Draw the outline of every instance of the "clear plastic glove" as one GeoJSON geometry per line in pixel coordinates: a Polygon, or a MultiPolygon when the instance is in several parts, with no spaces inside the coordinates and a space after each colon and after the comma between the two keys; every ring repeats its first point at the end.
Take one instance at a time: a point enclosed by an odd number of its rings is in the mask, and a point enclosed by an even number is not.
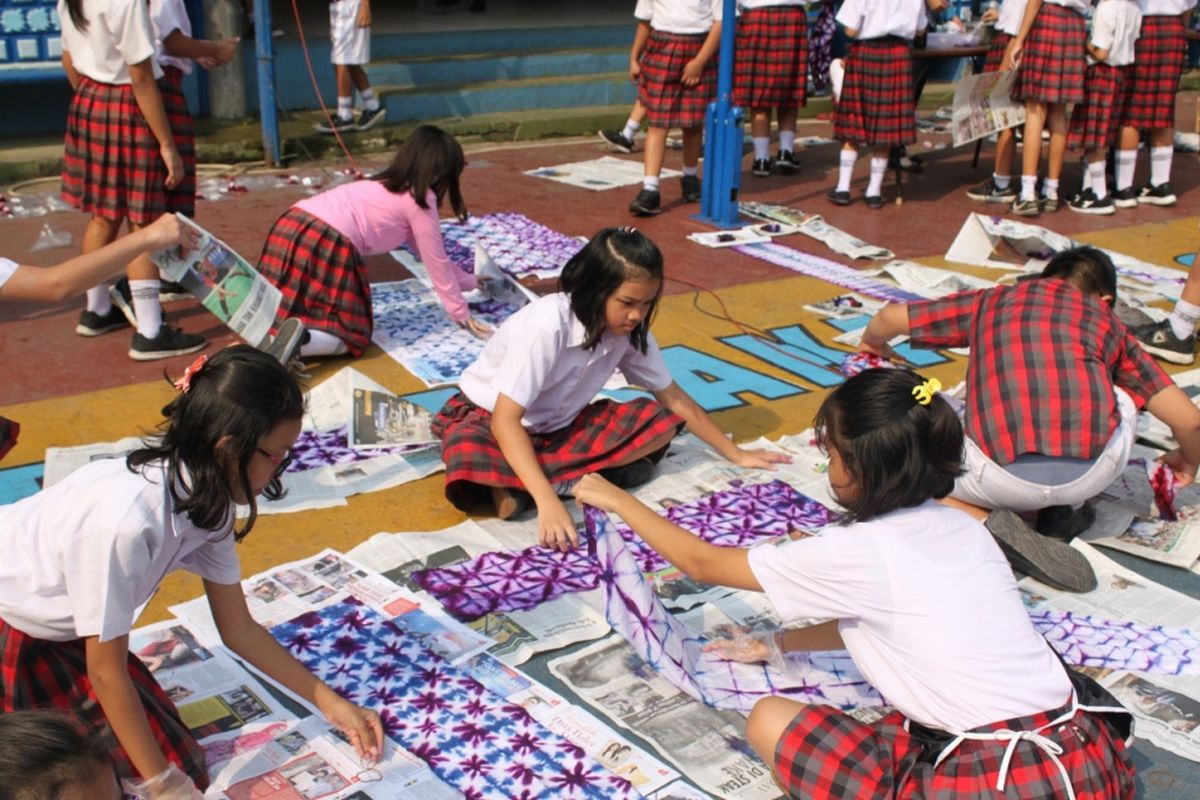
{"type": "Polygon", "coordinates": [[[703,646],[703,650],[719,659],[747,663],[765,663],[781,672],[787,672],[787,664],[781,645],[782,630],[776,629],[749,631],[742,629],[734,629],[732,637],[713,640],[703,646]]]}
{"type": "Polygon", "coordinates": [[[125,790],[145,800],[203,800],[203,793],[197,789],[193,781],[172,763],[164,771],[144,782],[140,783],[129,780],[125,780],[125,790]]]}

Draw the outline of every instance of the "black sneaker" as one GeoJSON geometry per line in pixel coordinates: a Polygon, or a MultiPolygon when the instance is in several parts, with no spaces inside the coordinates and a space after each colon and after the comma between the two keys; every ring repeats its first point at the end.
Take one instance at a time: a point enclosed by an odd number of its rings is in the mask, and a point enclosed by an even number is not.
{"type": "Polygon", "coordinates": [[[780,150],[775,160],[775,164],[783,174],[793,174],[800,170],[801,165],[800,161],[793,151],[789,150],[780,150]]]}
{"type": "Polygon", "coordinates": [[[296,357],[305,338],[306,331],[302,321],[297,318],[287,318],[279,327],[275,336],[263,349],[266,354],[271,356],[286,367],[296,357]]]}
{"type": "Polygon", "coordinates": [[[984,523],[1014,570],[1021,572],[1055,588],[1073,592],[1089,592],[1097,586],[1097,579],[1093,568],[1084,555],[1062,541],[1039,534],[1012,511],[992,511],[984,523]]]}
{"type": "Polygon", "coordinates": [[[374,110],[364,109],[361,113],[354,128],[359,131],[365,131],[384,121],[386,114],[386,110],[382,105],[374,110]]]}
{"type": "Polygon", "coordinates": [[[1116,208],[1111,197],[1097,198],[1093,190],[1089,188],[1071,198],[1067,202],[1068,207],[1073,211],[1084,214],[1095,215],[1110,215],[1115,213],[1116,208]]]}
{"type": "Polygon", "coordinates": [[[1060,206],[1060,199],[1056,190],[1047,192],[1040,197],[1038,201],[1041,211],[1049,213],[1056,212],[1060,206]]]}
{"type": "Polygon", "coordinates": [[[79,335],[87,337],[95,337],[131,325],[121,310],[114,305],[104,316],[87,310],[81,312],[75,331],[79,335]]]}
{"type": "Polygon", "coordinates": [[[127,278],[123,277],[109,287],[109,293],[111,301],[114,307],[120,310],[130,325],[136,325],[136,320],[130,286],[127,278]]]}
{"type": "Polygon", "coordinates": [[[1078,510],[1066,505],[1051,506],[1039,510],[1036,518],[1035,529],[1039,533],[1068,543],[1077,536],[1091,527],[1096,518],[1096,511],[1090,504],[1084,503],[1078,510]]]}
{"type": "Polygon", "coordinates": [[[192,353],[204,348],[206,341],[202,335],[184,333],[181,329],[164,323],[157,336],[151,339],[135,331],[128,354],[131,359],[138,361],[152,361],[192,353]]]}
{"type": "Polygon", "coordinates": [[[832,203],[839,206],[849,206],[852,202],[852,197],[848,191],[840,191],[832,189],[827,192],[826,198],[832,203]]]}
{"type": "Polygon", "coordinates": [[[1016,199],[1017,193],[1011,181],[1008,187],[1002,189],[997,186],[992,178],[988,180],[978,186],[968,190],[966,194],[971,199],[986,202],[1011,203],[1016,199]]]}
{"type": "Polygon", "coordinates": [[[1175,335],[1168,319],[1163,321],[1135,327],[1130,331],[1143,349],[1157,357],[1175,364],[1186,365],[1193,364],[1195,355],[1195,337],[1191,336],[1181,339],[1175,335]]]}
{"type": "Polygon", "coordinates": [[[682,198],[685,203],[692,203],[699,202],[701,198],[701,186],[700,177],[693,175],[684,175],[681,180],[681,184],[682,198]]]}
{"type": "Polygon", "coordinates": [[[661,202],[659,191],[642,188],[629,206],[629,210],[637,216],[652,216],[661,213],[661,202]]]}
{"type": "Polygon", "coordinates": [[[769,159],[754,159],[752,167],[752,175],[759,177],[768,177],[771,173],[771,163],[769,159]]]}
{"type": "Polygon", "coordinates": [[[637,487],[649,481],[653,474],[654,465],[649,458],[642,458],[630,463],[599,470],[599,474],[619,488],[626,489],[637,487]]]}
{"type": "Polygon", "coordinates": [[[1157,186],[1148,183],[1137,193],[1137,203],[1166,207],[1175,206],[1177,199],[1171,184],[1167,182],[1157,186]]]}
{"type": "Polygon", "coordinates": [[[344,119],[337,116],[332,116],[332,126],[328,120],[323,120],[315,124],[315,129],[322,133],[344,132],[358,130],[357,124],[353,117],[344,119]]]}
{"type": "Polygon", "coordinates": [[[160,303],[167,303],[180,301],[188,299],[192,296],[183,285],[177,282],[163,280],[160,282],[159,297],[160,303]]]}
{"type": "Polygon", "coordinates": [[[864,202],[866,207],[872,210],[879,210],[883,208],[885,204],[881,195],[864,195],[864,202]]]}
{"type": "Polygon", "coordinates": [[[1130,187],[1124,189],[1118,190],[1111,193],[1111,197],[1114,205],[1118,208],[1135,208],[1138,204],[1138,191],[1130,187]]]}
{"type": "Polygon", "coordinates": [[[624,135],[622,131],[608,130],[599,130],[598,135],[609,147],[617,152],[628,154],[632,152],[634,147],[634,141],[624,135]]]}
{"type": "Polygon", "coordinates": [[[1041,207],[1037,199],[1025,200],[1019,198],[1014,200],[1010,208],[1010,212],[1018,216],[1031,217],[1038,217],[1041,212],[1041,207]]]}

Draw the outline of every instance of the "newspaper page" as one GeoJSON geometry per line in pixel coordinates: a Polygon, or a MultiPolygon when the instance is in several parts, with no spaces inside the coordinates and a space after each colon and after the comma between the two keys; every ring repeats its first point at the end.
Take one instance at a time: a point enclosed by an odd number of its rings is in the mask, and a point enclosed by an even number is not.
{"type": "Polygon", "coordinates": [[[989,288],[997,285],[996,282],[959,272],[931,267],[907,261],[898,260],[890,262],[882,267],[880,272],[891,278],[902,288],[928,298],[939,298],[961,292],[989,288]]]}
{"type": "Polygon", "coordinates": [[[482,292],[488,297],[518,309],[539,297],[533,292],[509,274],[502,270],[482,246],[476,244],[474,248],[475,268],[482,292]]]}
{"type": "Polygon", "coordinates": [[[420,445],[433,446],[439,441],[431,430],[433,415],[427,410],[388,392],[381,392],[369,389],[355,388],[353,392],[353,411],[350,418],[349,443],[351,447],[366,449],[407,445],[420,445]]]}
{"type": "MultiPolygon", "coordinates": [[[[523,174],[544,178],[569,185],[594,191],[602,191],[623,186],[639,184],[643,181],[643,166],[640,161],[618,158],[611,155],[596,159],[528,170],[523,174]]],[[[662,179],[678,178],[682,173],[675,170],[663,169],[662,179]]]]}
{"type": "Polygon", "coordinates": [[[246,342],[259,347],[269,341],[269,330],[273,324],[282,298],[280,290],[259,274],[257,270],[228,245],[182,214],[176,214],[181,223],[194,229],[201,236],[197,249],[180,254],[177,247],[154,253],[150,257],[168,279],[181,284],[211,312],[232,329],[246,342]]]}
{"type": "Polygon", "coordinates": [[[1175,676],[1145,675],[1117,670],[1100,682],[1136,717],[1135,735],[1183,758],[1200,762],[1200,698],[1196,678],[1184,679],[1175,676]]]}
{"type": "Polygon", "coordinates": [[[962,145],[1023,123],[1025,118],[1025,108],[1023,104],[1013,102],[1010,96],[1015,70],[1002,70],[963,77],[957,81],[953,104],[951,123],[954,147],[962,145]]]}
{"type": "Polygon", "coordinates": [[[118,458],[124,459],[128,454],[142,445],[142,439],[138,437],[127,437],[115,442],[90,444],[71,447],[51,447],[46,449],[44,457],[44,465],[43,488],[50,488],[78,469],[94,461],[118,458]]]}
{"type": "Polygon", "coordinates": [[[797,231],[822,242],[835,251],[854,259],[862,258],[875,260],[890,259],[895,257],[893,252],[882,247],[872,245],[827,223],[820,215],[803,213],[803,211],[785,206],[746,200],[739,205],[739,209],[743,214],[770,222],[793,227],[797,231]]]}

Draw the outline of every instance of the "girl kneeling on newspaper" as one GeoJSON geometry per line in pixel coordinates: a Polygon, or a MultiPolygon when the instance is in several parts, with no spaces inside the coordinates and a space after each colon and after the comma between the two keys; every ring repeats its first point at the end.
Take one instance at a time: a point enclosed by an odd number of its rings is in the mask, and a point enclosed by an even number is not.
{"type": "Polygon", "coordinates": [[[35,707],[57,707],[72,710],[106,747],[122,777],[140,776],[143,798],[199,798],[208,781],[204,752],[149,669],[128,648],[133,621],[167,575],[180,567],[201,577],[222,642],[234,653],[319,708],[329,721],[343,729],[362,754],[378,755],[384,739],[377,715],[347,702],[314,677],[250,617],[242,590],[235,543],[247,536],[256,519],[255,495],[277,496],[289,452],[301,428],[303,398],[294,378],[276,359],[244,344],[196,360],[176,384],[180,392],[165,408],[161,434],[125,458],[95,461],[39,494],[0,509],[0,541],[7,556],[0,561],[0,713],[35,707]],[[235,523],[235,504],[249,505],[250,515],[239,529],[235,523]]]}
{"type": "Polygon", "coordinates": [[[1134,771],[1123,739],[1130,734],[1130,716],[1096,683],[1066,668],[1029,620],[1008,562],[985,527],[966,513],[935,502],[950,493],[959,470],[963,435],[959,419],[931,382],[903,369],[870,369],[844,382],[820,407],[814,427],[828,457],[831,492],[846,509],[847,524],[828,527],[818,536],[747,549],[714,547],[671,523],[598,475],[585,476],[574,490],[579,501],[619,515],[657,551],[697,582],[765,592],[783,623],[814,618],[832,620],[812,627],[787,630],[764,640],[747,637],[710,645],[732,660],[765,661],[790,650],[848,650],[859,670],[897,710],[873,724],[862,723],[835,708],[769,696],[756,704],[747,722],[747,737],[760,757],[773,766],[782,787],[793,797],[1059,796],[1095,800],[1134,797],[1134,771]]]}
{"type": "Polygon", "coordinates": [[[465,511],[490,498],[498,517],[506,519],[536,503],[540,543],[566,550],[578,540],[574,525],[558,495],[568,483],[589,472],[601,470],[620,486],[644,484],[683,425],[727,459],[743,467],[769,467],[787,456],[736,447],[689,395],[674,382],[649,328],[662,290],[663,255],[651,240],[631,227],[599,231],[562,269],[559,292],[527,304],[502,324],[477,359],[461,376],[460,390],[436,416],[432,430],[442,439],[447,499],[465,511]],[[624,403],[593,399],[618,368],[627,380],[654,393],[655,399],[640,398],[624,403]]]}

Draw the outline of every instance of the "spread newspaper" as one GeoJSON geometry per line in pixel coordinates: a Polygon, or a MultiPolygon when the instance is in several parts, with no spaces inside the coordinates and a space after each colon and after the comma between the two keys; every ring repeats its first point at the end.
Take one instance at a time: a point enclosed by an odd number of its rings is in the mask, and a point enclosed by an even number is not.
{"type": "Polygon", "coordinates": [[[978,74],[962,78],[957,82],[953,105],[951,125],[954,145],[958,146],[1023,123],[1025,119],[1025,109],[1023,104],[1013,102],[1010,96],[1015,70],[1005,70],[978,74]]]}

